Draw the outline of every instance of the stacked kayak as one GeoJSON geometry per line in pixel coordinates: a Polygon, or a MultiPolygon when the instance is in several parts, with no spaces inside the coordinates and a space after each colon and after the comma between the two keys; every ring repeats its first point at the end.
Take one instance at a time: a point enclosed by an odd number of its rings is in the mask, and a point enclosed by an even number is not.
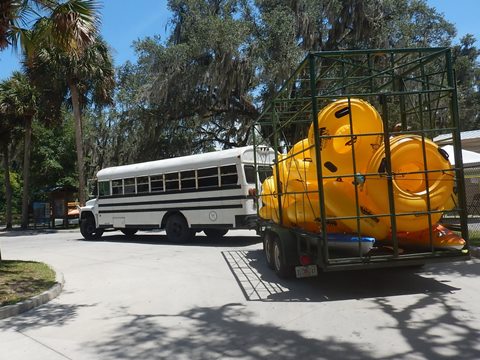
{"type": "Polygon", "coordinates": [[[418,248],[461,249],[465,244],[464,240],[451,232],[446,235],[447,230],[437,224],[445,210],[449,210],[454,192],[454,174],[447,154],[432,141],[422,136],[410,134],[390,137],[388,150],[384,143],[384,131],[382,118],[372,105],[361,99],[350,98],[338,100],[327,105],[318,114],[318,129],[311,124],[307,138],[300,140],[285,154],[279,154],[271,176],[262,183],[260,217],[290,227],[312,232],[320,232],[322,223],[320,215],[320,195],[323,194],[329,247],[344,249],[349,246],[353,249],[359,249],[363,254],[369,251],[376,241],[386,243],[396,240],[400,246],[407,248],[418,248]],[[386,162],[387,150],[390,155],[390,161],[386,162]],[[393,195],[393,203],[390,203],[390,191],[393,195]],[[396,229],[396,236],[392,236],[392,228],[396,229]],[[388,173],[392,174],[390,183],[388,173]]]}

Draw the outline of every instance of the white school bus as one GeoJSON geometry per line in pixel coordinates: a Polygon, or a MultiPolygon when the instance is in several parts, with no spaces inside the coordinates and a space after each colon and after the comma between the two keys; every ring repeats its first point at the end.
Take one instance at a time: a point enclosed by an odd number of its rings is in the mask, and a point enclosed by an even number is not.
{"type": "Polygon", "coordinates": [[[257,211],[254,189],[272,173],[271,166],[274,160],[274,151],[268,148],[258,148],[255,155],[253,145],[239,148],[114,167],[102,169],[97,174],[97,198],[88,201],[80,210],[80,232],[86,240],[100,239],[105,229],[121,230],[125,235],[134,235],[138,230],[155,229],[165,229],[168,240],[172,242],[187,242],[196,232],[204,231],[207,236],[221,237],[231,229],[253,228],[257,211]]]}

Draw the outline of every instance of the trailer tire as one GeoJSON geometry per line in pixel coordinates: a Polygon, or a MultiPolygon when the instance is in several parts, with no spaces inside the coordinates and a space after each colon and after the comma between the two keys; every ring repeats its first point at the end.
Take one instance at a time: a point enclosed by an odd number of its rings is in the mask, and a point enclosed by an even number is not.
{"type": "Polygon", "coordinates": [[[284,252],[284,249],[280,240],[277,236],[273,240],[273,245],[272,250],[274,270],[278,277],[283,278],[289,278],[293,276],[293,268],[287,264],[286,259],[284,252]]]}
{"type": "Polygon", "coordinates": [[[263,238],[263,248],[267,265],[270,269],[274,270],[275,268],[273,257],[273,245],[274,237],[273,233],[267,231],[267,232],[264,233],[263,238]]]}

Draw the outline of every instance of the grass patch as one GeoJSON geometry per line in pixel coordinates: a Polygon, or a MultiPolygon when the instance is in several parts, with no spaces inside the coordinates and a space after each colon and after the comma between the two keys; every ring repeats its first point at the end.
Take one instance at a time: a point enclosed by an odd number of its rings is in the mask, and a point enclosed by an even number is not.
{"type": "Polygon", "coordinates": [[[55,283],[55,273],[47,264],[32,261],[2,260],[0,263],[0,306],[11,305],[27,299],[39,294],[51,288],[55,283]]]}
{"type": "Polygon", "coordinates": [[[480,248],[480,230],[470,230],[469,233],[469,244],[472,246],[479,246],[480,248]]]}

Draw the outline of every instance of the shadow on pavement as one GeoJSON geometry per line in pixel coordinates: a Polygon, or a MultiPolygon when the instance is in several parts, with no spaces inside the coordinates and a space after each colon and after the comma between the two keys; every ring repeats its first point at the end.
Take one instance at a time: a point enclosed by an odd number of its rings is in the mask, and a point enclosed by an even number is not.
{"type": "Polygon", "coordinates": [[[14,329],[17,331],[28,330],[45,327],[46,326],[63,326],[77,318],[81,309],[95,306],[95,304],[74,304],[70,305],[64,304],[59,304],[55,302],[50,302],[43,305],[16,316],[9,318],[0,321],[0,328],[10,329],[14,329]]]}
{"type": "Polygon", "coordinates": [[[347,360],[368,359],[373,357],[361,345],[328,337],[320,340],[306,337],[299,332],[285,329],[272,324],[257,324],[254,315],[246,310],[243,304],[227,304],[219,307],[201,307],[193,308],[177,314],[135,314],[125,315],[125,321],[108,339],[89,342],[83,346],[93,349],[100,359],[118,359],[122,358],[137,359],[292,359],[343,359],[347,360]]]}
{"type": "Polygon", "coordinates": [[[400,269],[362,270],[322,273],[318,277],[303,279],[281,279],[266,265],[262,250],[238,250],[234,251],[223,251],[222,254],[246,299],[250,301],[309,302],[337,301],[346,300],[385,297],[412,294],[447,293],[460,290],[445,283],[418,274],[412,269],[400,269]]]}
{"type": "Polygon", "coordinates": [[[31,236],[35,236],[49,234],[55,234],[64,232],[65,233],[73,233],[78,232],[79,236],[81,236],[78,228],[60,229],[51,229],[47,228],[43,229],[29,229],[25,230],[17,228],[6,231],[2,229],[0,232],[0,237],[16,237],[31,236]]]}
{"type": "MultiPolygon", "coordinates": [[[[103,235],[99,241],[125,243],[137,243],[141,244],[164,245],[170,246],[174,245],[179,246],[195,246],[218,247],[242,247],[252,245],[261,242],[260,236],[242,236],[228,235],[219,239],[214,237],[208,237],[202,234],[198,234],[190,241],[186,243],[180,244],[169,242],[164,234],[159,232],[148,234],[138,234],[131,236],[126,236],[117,232],[112,232],[111,234],[107,233],[103,235]]],[[[79,240],[84,241],[80,234],[79,240]]]]}
{"type": "MultiPolygon", "coordinates": [[[[283,325],[279,326],[268,322],[259,323],[254,314],[248,311],[243,304],[232,303],[217,307],[197,307],[175,314],[127,314],[120,310],[121,323],[108,338],[93,340],[83,345],[91,349],[102,359],[117,359],[124,358],[140,360],[147,359],[312,359],[320,360],[333,359],[357,360],[364,359],[379,359],[378,355],[369,350],[377,348],[374,343],[362,342],[361,334],[350,333],[350,330],[364,328],[361,324],[343,325],[347,331],[341,336],[319,336],[315,338],[307,337],[300,332],[288,329],[283,325]]],[[[463,314],[455,313],[449,304],[449,296],[439,293],[414,299],[413,304],[394,306],[385,298],[373,299],[375,307],[372,311],[372,316],[385,314],[393,319],[384,327],[375,328],[379,331],[390,329],[400,332],[395,341],[403,341],[407,345],[393,348],[389,355],[381,357],[385,360],[410,359],[448,359],[452,358],[473,359],[480,358],[478,343],[479,330],[463,319],[463,314]],[[419,316],[427,306],[437,309],[420,320],[419,316]]],[[[308,315],[300,312],[297,316],[315,316],[313,312],[308,315]]],[[[386,339],[380,335],[378,341],[386,339]]],[[[323,321],[319,318],[310,321],[323,321]]]]}
{"type": "MultiPolygon", "coordinates": [[[[478,318],[472,315],[471,310],[466,308],[463,304],[456,303],[456,299],[448,294],[437,293],[422,297],[412,304],[396,305],[388,298],[379,298],[374,300],[376,307],[389,316],[395,324],[394,328],[400,331],[401,336],[416,353],[422,356],[414,358],[431,359],[480,359],[480,347],[478,343],[480,332],[478,318]]],[[[392,356],[391,360],[399,357],[392,356]]]]}
{"type": "Polygon", "coordinates": [[[476,277],[480,276],[480,259],[473,258],[469,261],[453,262],[449,263],[433,264],[429,266],[426,270],[430,273],[440,275],[451,275],[453,274],[457,276],[466,277],[476,277]]]}

